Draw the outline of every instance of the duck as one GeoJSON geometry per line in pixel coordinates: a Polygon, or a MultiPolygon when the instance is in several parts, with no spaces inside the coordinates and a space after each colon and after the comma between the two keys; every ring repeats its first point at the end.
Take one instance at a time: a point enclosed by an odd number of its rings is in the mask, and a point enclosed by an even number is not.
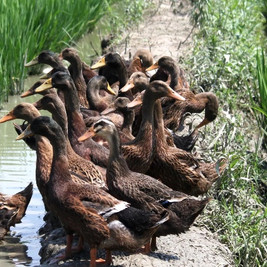
{"type": "MultiPolygon", "coordinates": [[[[138,101],[139,103],[143,103],[137,99],[140,97],[143,97],[143,94],[139,94],[146,89],[149,83],[149,79],[148,78],[143,72],[137,71],[132,74],[129,78],[126,84],[122,89],[121,87],[121,92],[126,92],[130,90],[132,91],[133,98],[132,101],[138,101]]],[[[135,105],[135,118],[132,127],[132,133],[135,137],[136,136],[139,130],[141,124],[142,118],[141,106],[135,105]]]]}
{"type": "Polygon", "coordinates": [[[129,106],[127,106],[131,101],[126,97],[119,97],[115,99],[115,100],[110,106],[101,113],[101,115],[107,115],[111,113],[112,112],[118,112],[122,114],[123,116],[123,122],[121,126],[122,127],[117,127],[119,131],[120,137],[120,139],[122,143],[126,143],[133,140],[135,138],[132,134],[132,125],[135,117],[135,113],[133,109],[127,107],[129,106]]]}
{"type": "Polygon", "coordinates": [[[95,110],[99,112],[101,112],[107,108],[112,101],[114,101],[116,95],[117,95],[110,86],[107,80],[104,76],[98,75],[100,76],[95,76],[88,82],[86,91],[86,95],[90,108],[90,109],[95,110]],[[107,92],[111,97],[111,95],[114,97],[110,98],[104,97],[99,95],[100,90],[103,90],[107,92]]]}
{"type": "MultiPolygon", "coordinates": [[[[38,189],[41,194],[46,210],[49,210],[46,199],[46,184],[48,181],[50,172],[50,168],[52,161],[52,148],[49,142],[46,138],[39,136],[35,136],[35,147],[31,147],[36,149],[37,160],[36,163],[36,182],[38,189]]],[[[32,104],[28,103],[20,103],[15,107],[7,114],[0,119],[0,124],[11,120],[18,119],[22,119],[30,123],[34,120],[32,119],[39,117],[41,114],[32,104]]]]}
{"type": "Polygon", "coordinates": [[[98,74],[106,77],[106,78],[110,85],[115,84],[118,80],[119,84],[119,88],[121,88],[126,84],[128,76],[127,73],[127,69],[125,64],[119,53],[109,53],[104,56],[97,62],[91,66],[91,69],[96,70],[94,69],[99,69],[99,70],[98,74]]]}
{"type": "Polygon", "coordinates": [[[158,70],[150,79],[151,82],[155,80],[162,80],[166,82],[167,81],[169,76],[170,76],[170,87],[177,91],[181,89],[185,89],[189,90],[189,85],[185,77],[184,71],[180,68],[177,65],[173,58],[172,58],[168,56],[163,56],[157,61],[152,65],[146,69],[146,72],[156,69],[158,70]]]}
{"type": "Polygon", "coordinates": [[[11,226],[15,226],[15,224],[20,223],[22,218],[24,217],[29,203],[31,199],[33,191],[33,185],[31,181],[28,186],[23,190],[15,194],[10,196],[2,193],[0,193],[0,239],[1,241],[10,229],[11,226]]]}
{"type": "Polygon", "coordinates": [[[73,48],[66,48],[61,51],[59,58],[62,59],[67,60],[70,64],[70,66],[69,71],[74,82],[76,90],[77,90],[80,104],[84,107],[88,108],[89,107],[86,95],[86,88],[87,86],[84,78],[82,72],[82,62],[80,58],[77,50],[73,48]]]}
{"type": "Polygon", "coordinates": [[[157,214],[131,207],[127,202],[119,200],[103,190],[90,184],[82,185],[74,183],[71,178],[68,166],[67,146],[62,129],[51,117],[41,116],[33,121],[25,131],[18,139],[23,138],[29,134],[36,134],[41,135],[49,139],[53,147],[53,159],[49,182],[48,199],[50,207],[60,220],[66,232],[68,241],[65,253],[61,259],[71,256],[71,233],[78,233],[90,246],[90,266],[95,267],[97,262],[105,262],[107,265],[112,263],[111,251],[115,249],[130,251],[135,251],[143,245],[149,242],[151,237],[156,231],[160,225],[168,220],[168,213],[157,214]],[[102,248],[106,250],[106,257],[105,261],[96,258],[98,248],[102,248]]]}
{"type": "MultiPolygon", "coordinates": [[[[21,94],[20,97],[23,98],[30,96],[35,94],[35,89],[41,85],[44,81],[45,80],[41,81],[43,80],[40,80],[36,82],[31,86],[31,88],[21,94]]],[[[48,92],[43,93],[46,94],[50,92],[48,92]]]]}
{"type": "Polygon", "coordinates": [[[139,71],[145,73],[146,73],[146,69],[152,65],[153,65],[153,57],[151,53],[148,49],[138,49],[135,53],[132,60],[129,65],[128,70],[128,77],[130,77],[134,72],[138,72],[139,71]]]}
{"type": "Polygon", "coordinates": [[[40,54],[24,65],[26,67],[35,66],[33,65],[42,64],[46,64],[52,67],[52,68],[63,67],[65,68],[61,60],[59,59],[57,54],[52,51],[48,50],[45,50],[40,53],[40,54]]]}
{"type": "MultiPolygon", "coordinates": [[[[49,207],[47,203],[47,188],[46,186],[49,179],[50,172],[52,161],[52,147],[49,141],[44,137],[35,134],[35,146],[33,147],[36,151],[37,158],[36,165],[36,183],[39,190],[41,194],[46,210],[49,211],[49,207]]],[[[37,109],[33,104],[29,103],[20,103],[11,110],[8,114],[4,116],[0,119],[0,124],[14,119],[22,119],[30,123],[37,117],[41,116],[40,112],[37,109]]],[[[74,160],[72,160],[73,164],[70,168],[71,173],[73,181],[77,183],[94,183],[104,188],[102,176],[105,172],[102,174],[97,174],[100,172],[91,168],[93,167],[91,165],[89,169],[82,170],[87,174],[83,176],[80,169],[78,168],[79,164],[76,163],[74,158],[74,160]],[[78,175],[76,172],[79,170],[78,175]],[[90,174],[90,169],[92,171],[90,174]]],[[[92,164],[86,164],[87,167],[92,164]]],[[[70,154],[71,159],[74,157],[70,154]]]]}
{"type": "MultiPolygon", "coordinates": [[[[144,90],[149,83],[149,81],[145,74],[141,72],[134,72],[131,76],[124,87],[120,91],[125,92],[128,90],[134,90],[133,95],[137,97],[132,102],[128,104],[128,107],[135,108],[135,111],[137,106],[141,106],[144,93],[144,91],[142,92],[140,91],[144,90]],[[140,92],[140,94],[136,96],[137,92],[140,92]]],[[[196,130],[193,131],[188,135],[179,136],[175,133],[169,129],[165,127],[165,134],[168,145],[177,147],[186,151],[190,152],[193,148],[198,138],[198,131],[196,130]]],[[[136,113],[135,119],[133,125],[133,136],[139,130],[140,124],[141,119],[142,121],[142,116],[138,109],[136,113]]]]}
{"type": "Polygon", "coordinates": [[[118,92],[118,96],[122,96],[127,97],[132,100],[133,98],[132,94],[131,92],[123,93],[119,90],[126,84],[128,77],[127,68],[124,61],[121,56],[117,52],[113,53],[109,53],[104,56],[97,62],[91,66],[91,69],[96,70],[94,69],[99,69],[98,74],[99,75],[105,76],[108,82],[111,86],[113,88],[118,87],[118,90],[116,89],[118,92]]]}
{"type": "Polygon", "coordinates": [[[79,100],[77,92],[75,85],[71,77],[67,73],[63,72],[56,72],[51,78],[47,80],[39,87],[35,91],[39,93],[54,87],[55,88],[62,91],[64,95],[65,101],[65,106],[67,114],[68,124],[68,136],[72,147],[77,154],[86,159],[91,161],[97,165],[105,168],[107,164],[108,154],[108,150],[104,147],[92,140],[82,143],[78,142],[78,137],[82,135],[87,129],[80,109],[79,100]]]}
{"type": "Polygon", "coordinates": [[[152,160],[153,155],[152,152],[154,144],[153,143],[152,133],[153,129],[153,110],[155,99],[165,96],[171,97],[177,99],[184,100],[184,98],[182,97],[172,89],[165,83],[161,81],[154,81],[148,85],[144,93],[144,104],[142,107],[142,121],[138,133],[135,138],[135,139],[129,142],[122,145],[122,153],[126,160],[131,170],[140,172],[145,173],[147,172],[153,159],[152,160]],[[157,95],[153,93],[153,92],[157,92],[157,95]]]}
{"type": "Polygon", "coordinates": [[[195,94],[189,89],[189,85],[185,79],[183,71],[179,69],[174,60],[171,57],[165,56],[159,59],[156,63],[149,67],[146,71],[149,71],[153,69],[158,68],[158,73],[151,77],[150,81],[157,79],[161,79],[165,81],[170,74],[170,87],[186,98],[186,101],[182,103],[165,98],[163,98],[161,102],[163,111],[164,121],[165,126],[173,131],[177,131],[181,127],[184,117],[188,112],[193,113],[200,113],[205,109],[205,116],[203,120],[195,127],[196,130],[202,127],[215,120],[218,114],[218,106],[219,106],[217,97],[214,93],[210,92],[204,92],[195,94]],[[165,76],[161,74],[165,74],[165,76]]]}
{"type": "MultiPolygon", "coordinates": [[[[145,174],[131,171],[121,153],[121,145],[117,128],[115,126],[111,121],[105,119],[101,119],[83,135],[79,139],[79,141],[83,141],[96,135],[98,135],[107,140],[110,148],[109,161],[106,175],[107,185],[112,195],[119,199],[129,202],[133,207],[148,210],[152,212],[159,212],[166,209],[169,213],[169,220],[162,225],[155,234],[155,238],[160,235],[178,234],[189,229],[190,226],[206,205],[210,200],[210,198],[200,200],[172,189],[152,177],[145,174]]],[[[155,247],[155,239],[153,243],[155,247]]]]}
{"type": "MultiPolygon", "coordinates": [[[[150,169],[148,173],[161,181],[168,186],[176,190],[192,195],[197,196],[201,194],[207,193],[207,192],[215,181],[219,178],[219,176],[216,170],[216,163],[203,163],[198,160],[190,153],[176,147],[170,146],[167,144],[165,136],[164,125],[162,110],[160,101],[156,101],[154,108],[154,132],[155,144],[153,152],[154,154],[150,169]]],[[[222,164],[219,168],[221,174],[226,166],[226,161],[222,161],[222,164]]]]}
{"type": "Polygon", "coordinates": [[[52,114],[52,118],[60,125],[67,141],[68,160],[69,160],[70,171],[82,177],[86,177],[88,180],[85,181],[90,182],[100,187],[105,189],[105,169],[100,167],[96,165],[92,162],[78,155],[73,149],[68,138],[68,126],[66,110],[64,105],[56,93],[55,92],[45,95],[39,100],[32,104],[39,110],[47,110],[52,114]]]}

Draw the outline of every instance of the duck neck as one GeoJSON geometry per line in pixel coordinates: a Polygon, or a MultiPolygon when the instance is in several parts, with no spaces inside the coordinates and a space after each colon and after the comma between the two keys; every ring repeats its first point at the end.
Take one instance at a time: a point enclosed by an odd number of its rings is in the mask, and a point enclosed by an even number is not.
{"type": "Polygon", "coordinates": [[[156,145],[152,147],[156,147],[155,148],[158,146],[167,145],[167,143],[164,130],[164,125],[162,109],[160,100],[157,100],[154,106],[154,125],[153,138],[156,144],[156,145]],[[162,145],[159,145],[160,144],[162,145]]]}
{"type": "Polygon", "coordinates": [[[142,111],[142,121],[137,135],[136,136],[135,140],[150,140],[151,138],[153,126],[153,112],[155,101],[153,94],[151,94],[148,88],[145,92],[143,100],[142,111]]]}
{"type": "Polygon", "coordinates": [[[170,86],[173,90],[174,89],[177,87],[178,83],[178,69],[176,65],[175,64],[170,68],[169,72],[171,77],[170,86]]]}
{"type": "Polygon", "coordinates": [[[67,115],[65,107],[63,103],[60,99],[61,98],[57,97],[56,101],[53,106],[55,107],[51,110],[47,109],[51,112],[53,120],[55,120],[60,126],[63,131],[64,134],[67,139],[68,133],[68,126],[67,128],[68,122],[67,115]]]}
{"type": "Polygon", "coordinates": [[[36,157],[37,155],[36,164],[36,183],[39,190],[42,196],[44,197],[45,193],[45,187],[50,178],[51,167],[52,165],[53,150],[51,145],[48,139],[42,136],[38,135],[36,135],[36,145],[37,143],[36,150],[36,157]]]}
{"type": "Polygon", "coordinates": [[[122,60],[120,66],[119,64],[118,72],[119,88],[119,89],[125,86],[126,83],[128,78],[127,69],[124,63],[123,62],[122,60]]]}
{"type": "Polygon", "coordinates": [[[125,160],[121,155],[121,149],[120,138],[117,130],[110,135],[109,136],[107,140],[109,145],[110,155],[109,153],[108,166],[108,170],[112,172],[121,173],[127,171],[128,173],[129,169],[128,166],[125,160]]]}
{"type": "Polygon", "coordinates": [[[73,82],[72,81],[72,86],[63,90],[64,92],[65,104],[67,116],[68,126],[68,135],[72,144],[77,142],[77,138],[79,137],[85,132],[86,128],[82,115],[80,111],[78,96],[76,89],[75,91],[75,86],[73,82]]]}
{"type": "Polygon", "coordinates": [[[62,181],[66,182],[68,179],[71,180],[71,177],[69,171],[69,167],[67,155],[67,145],[66,140],[63,134],[64,133],[57,132],[57,133],[50,141],[52,145],[53,149],[53,158],[51,170],[50,179],[52,183],[57,182],[62,182],[62,181]],[[59,173],[60,175],[55,179],[54,173],[59,173]]]}
{"type": "Polygon", "coordinates": [[[95,110],[99,110],[96,108],[100,105],[101,105],[102,100],[99,94],[99,91],[100,89],[98,85],[94,85],[94,88],[87,88],[87,99],[89,103],[90,109],[95,110]]]}
{"type": "Polygon", "coordinates": [[[71,76],[75,84],[77,92],[78,92],[79,100],[80,104],[86,107],[88,107],[88,103],[86,97],[86,85],[85,81],[83,77],[82,70],[82,62],[79,57],[78,55],[72,55],[74,56],[68,59],[71,64],[71,76]]]}
{"type": "Polygon", "coordinates": [[[133,110],[125,110],[127,111],[123,112],[123,123],[121,128],[122,130],[124,129],[128,131],[130,133],[132,133],[132,123],[133,125],[135,115],[133,110]]]}
{"type": "Polygon", "coordinates": [[[60,68],[65,68],[64,64],[63,63],[58,57],[59,56],[52,56],[54,57],[50,57],[49,62],[47,62],[45,63],[51,66],[51,67],[55,69],[60,68]]]}

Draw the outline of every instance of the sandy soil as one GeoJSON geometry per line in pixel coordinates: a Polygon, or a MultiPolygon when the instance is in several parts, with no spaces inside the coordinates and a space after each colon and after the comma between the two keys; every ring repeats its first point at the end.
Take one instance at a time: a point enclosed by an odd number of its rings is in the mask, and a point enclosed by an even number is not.
{"type": "MultiPolygon", "coordinates": [[[[176,4],[171,7],[171,1],[155,1],[157,7],[146,15],[144,20],[138,27],[134,27],[131,31],[125,32],[123,41],[116,47],[117,51],[126,58],[140,48],[146,48],[151,51],[155,59],[165,55],[171,56],[179,62],[179,57],[185,57],[189,53],[192,46],[191,31],[194,29],[189,20],[189,13],[191,8],[188,1],[184,0],[180,1],[172,1],[176,4]]],[[[219,242],[217,236],[206,229],[193,225],[189,231],[178,236],[173,235],[162,237],[158,239],[158,250],[154,253],[147,255],[139,254],[127,255],[120,252],[113,252],[113,266],[163,267],[172,267],[176,266],[197,267],[206,266],[204,267],[234,266],[230,250],[224,245],[219,242]]],[[[45,237],[43,241],[43,249],[41,253],[46,264],[50,266],[56,254],[63,250],[65,242],[64,235],[61,229],[57,229],[45,237]]],[[[62,266],[88,266],[88,250],[70,260],[65,263],[61,262],[62,266]]]]}

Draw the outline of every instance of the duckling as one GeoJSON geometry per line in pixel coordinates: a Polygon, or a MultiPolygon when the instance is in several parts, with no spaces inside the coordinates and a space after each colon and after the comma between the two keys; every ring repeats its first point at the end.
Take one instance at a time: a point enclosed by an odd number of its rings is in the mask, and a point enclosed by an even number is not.
{"type": "Polygon", "coordinates": [[[6,234],[10,229],[11,226],[15,226],[15,224],[20,223],[26,212],[26,210],[30,201],[32,196],[33,184],[29,182],[29,185],[23,190],[11,196],[10,196],[0,193],[0,240],[2,240],[6,234]]]}
{"type": "MultiPolygon", "coordinates": [[[[134,251],[148,242],[160,225],[168,220],[168,213],[157,214],[144,211],[129,207],[128,203],[117,199],[106,192],[90,184],[80,185],[72,182],[68,168],[68,164],[66,142],[63,132],[58,124],[49,117],[42,116],[35,119],[20,138],[22,138],[32,133],[44,136],[49,139],[53,147],[53,160],[48,187],[48,199],[49,205],[53,211],[59,218],[68,236],[72,233],[78,233],[84,240],[90,244],[90,255],[91,261],[90,266],[96,266],[96,262],[101,261],[96,259],[97,249],[102,248],[106,249],[106,263],[110,264],[112,260],[110,251],[115,249],[131,251],[134,251]]],[[[64,258],[69,257],[71,253],[71,242],[67,242],[64,258]]]]}

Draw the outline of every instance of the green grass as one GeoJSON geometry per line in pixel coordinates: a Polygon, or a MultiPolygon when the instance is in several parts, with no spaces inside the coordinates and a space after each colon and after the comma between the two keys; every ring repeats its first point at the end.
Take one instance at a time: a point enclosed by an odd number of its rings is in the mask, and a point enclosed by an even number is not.
{"type": "Polygon", "coordinates": [[[108,4],[114,1],[82,0],[75,1],[73,0],[49,0],[43,1],[11,0],[13,1],[2,0],[0,7],[1,19],[0,37],[1,35],[0,48],[1,55],[0,60],[0,73],[1,77],[0,84],[0,102],[7,99],[7,94],[14,94],[20,92],[22,83],[25,76],[24,64],[27,60],[31,59],[42,50],[47,49],[56,51],[79,37],[86,31],[90,31],[107,10],[108,4]]]}
{"type": "Polygon", "coordinates": [[[7,100],[9,94],[15,94],[20,93],[23,88],[23,80],[27,74],[23,64],[37,55],[43,50],[47,49],[58,52],[64,47],[73,45],[85,32],[90,32],[103,17],[107,14],[106,25],[113,32],[117,32],[120,25],[126,26],[133,18],[139,19],[145,4],[143,1],[139,0],[134,1],[110,0],[101,1],[97,0],[50,0],[40,1],[18,0],[2,0],[0,7],[0,21],[1,25],[0,30],[0,103],[7,100]],[[114,3],[119,7],[119,11],[113,12],[114,3]]]}
{"type": "Polygon", "coordinates": [[[197,91],[212,91],[218,96],[220,103],[219,115],[214,123],[202,130],[203,137],[199,144],[199,150],[205,158],[213,161],[225,156],[229,161],[229,165],[224,175],[210,193],[215,199],[207,208],[201,222],[212,230],[217,232],[221,241],[227,244],[232,251],[236,266],[267,266],[267,183],[266,152],[263,148],[262,143],[263,136],[262,125],[259,121],[259,116],[258,110],[265,109],[266,101],[266,68],[264,55],[260,53],[262,45],[266,44],[266,38],[263,33],[264,17],[261,13],[263,2],[251,0],[201,0],[192,2],[193,7],[192,20],[198,26],[194,38],[194,47],[192,56],[184,60],[191,77],[191,86],[197,91]],[[257,110],[254,108],[257,104],[257,110]]]}

